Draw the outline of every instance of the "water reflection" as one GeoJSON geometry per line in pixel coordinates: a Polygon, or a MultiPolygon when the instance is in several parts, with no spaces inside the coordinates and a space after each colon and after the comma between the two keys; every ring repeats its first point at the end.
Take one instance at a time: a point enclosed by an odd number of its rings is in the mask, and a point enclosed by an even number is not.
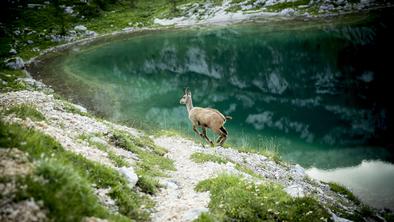
{"type": "Polygon", "coordinates": [[[323,170],[312,167],[305,172],[313,178],[328,182],[336,182],[350,188],[351,191],[364,202],[372,206],[380,208],[388,208],[394,211],[394,165],[386,162],[378,161],[364,161],[357,166],[340,168],[328,170],[323,170]]]}

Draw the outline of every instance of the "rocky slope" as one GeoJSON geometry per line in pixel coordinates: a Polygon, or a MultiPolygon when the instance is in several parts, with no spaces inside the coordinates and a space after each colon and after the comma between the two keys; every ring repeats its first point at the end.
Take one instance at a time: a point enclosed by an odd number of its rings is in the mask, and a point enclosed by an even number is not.
{"type": "MultiPolygon", "coordinates": [[[[347,215],[354,215],[361,211],[362,206],[342,195],[332,191],[328,185],[308,178],[302,167],[281,162],[276,162],[260,154],[240,152],[234,149],[218,147],[212,148],[203,147],[189,140],[180,137],[160,136],[151,136],[155,144],[168,150],[165,157],[173,161],[175,169],[157,177],[160,182],[160,191],[153,195],[146,194],[157,203],[154,208],[150,210],[152,221],[191,221],[197,218],[200,213],[209,211],[208,206],[210,198],[209,192],[196,192],[195,188],[198,183],[221,174],[234,174],[257,183],[264,181],[271,181],[282,186],[284,191],[294,198],[308,196],[315,198],[331,213],[331,219],[338,221],[347,221],[336,214],[347,215]],[[201,153],[218,156],[226,160],[220,163],[208,160],[202,163],[197,163],[190,157],[195,153],[201,153]]],[[[1,121],[7,124],[15,124],[44,133],[59,142],[65,150],[70,151],[96,163],[104,165],[117,171],[126,178],[133,188],[141,176],[135,173],[139,167],[136,163],[147,160],[143,158],[144,153],[137,153],[126,149],[117,143],[113,142],[111,135],[119,131],[135,138],[144,137],[144,133],[134,129],[95,118],[87,114],[85,108],[54,98],[53,94],[46,94],[45,90],[37,91],[24,90],[5,93],[1,93],[0,104],[2,115],[1,121]],[[45,120],[38,121],[31,118],[22,118],[16,113],[8,112],[12,107],[27,105],[33,107],[44,116],[45,120]],[[103,144],[106,149],[100,148],[97,144],[103,144]],[[122,168],[119,159],[125,162],[122,168]]],[[[105,188],[93,188],[97,197],[104,206],[112,211],[117,211],[121,206],[108,195],[112,187],[105,188]]],[[[18,202],[17,205],[7,205],[2,207],[0,216],[12,222],[16,218],[24,217],[31,211],[18,211],[19,204],[26,204],[18,202]],[[14,213],[20,216],[9,216],[14,213]]],[[[39,211],[41,205],[37,205],[37,200],[31,199],[32,203],[27,205],[34,208],[37,220],[41,221],[45,219],[45,209],[39,211]]],[[[13,159],[14,163],[9,163],[10,160],[2,156],[2,162],[7,162],[6,167],[12,169],[19,163],[18,158],[13,159]]],[[[2,188],[9,187],[7,183],[1,183],[2,188]]],[[[24,174],[25,170],[21,170],[20,174],[24,174]]],[[[146,146],[146,152],[151,152],[146,146]]],[[[24,81],[30,83],[36,81],[24,81]]],[[[23,169],[26,167],[17,167],[23,169]]]]}

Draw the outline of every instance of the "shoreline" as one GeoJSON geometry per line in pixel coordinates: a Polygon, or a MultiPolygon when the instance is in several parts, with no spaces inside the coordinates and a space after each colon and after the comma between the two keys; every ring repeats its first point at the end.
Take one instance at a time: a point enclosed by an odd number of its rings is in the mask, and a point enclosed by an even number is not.
{"type": "MultiPolygon", "coordinates": [[[[220,163],[213,164],[209,161],[202,165],[203,169],[210,169],[213,165],[217,172],[227,171],[239,173],[244,176],[249,177],[251,173],[244,173],[248,170],[240,170],[235,167],[240,165],[270,180],[281,183],[289,194],[294,194],[294,197],[310,195],[318,195],[320,201],[325,204],[337,201],[344,205],[339,207],[350,207],[351,212],[357,212],[362,205],[358,206],[351,202],[346,195],[335,193],[329,186],[318,181],[312,180],[305,175],[305,169],[296,165],[291,165],[283,162],[284,166],[257,154],[244,154],[232,148],[228,149],[217,147],[214,149],[208,149],[200,147],[193,142],[182,138],[163,136],[154,139],[156,144],[164,147],[172,152],[168,155],[175,155],[182,150],[192,148],[188,153],[184,153],[183,158],[174,157],[176,164],[179,163],[181,167],[188,166],[201,167],[201,165],[194,165],[190,159],[193,152],[200,152],[212,155],[225,156],[227,160],[226,164],[220,163]],[[248,164],[243,164],[244,158],[249,158],[248,164]],[[177,149],[171,150],[172,146],[177,146],[177,149]],[[260,166],[259,163],[264,163],[265,167],[260,166]],[[184,158],[186,162],[182,162],[184,158]]],[[[22,104],[33,104],[41,113],[52,113],[48,123],[42,123],[28,120],[22,121],[12,114],[8,116],[8,121],[18,123],[22,122],[26,126],[34,128],[46,133],[51,136],[56,135],[57,138],[62,138],[60,133],[64,131],[65,139],[62,144],[66,147],[70,144],[75,143],[77,148],[78,144],[83,144],[87,151],[95,149],[89,142],[91,138],[79,140],[80,135],[76,135],[61,128],[61,122],[57,121],[55,116],[59,114],[68,125],[80,118],[95,122],[95,124],[100,123],[100,121],[83,117],[82,112],[71,113],[66,110],[66,101],[62,101],[53,100],[53,92],[46,95],[42,95],[42,90],[35,90],[31,91],[20,91],[4,93],[7,97],[2,98],[2,104],[8,104],[9,101],[17,101],[22,104]],[[47,102],[52,105],[51,110],[40,105],[41,101],[47,102]],[[64,111],[58,112],[56,103],[64,103],[60,105],[64,111]],[[49,133],[48,129],[57,130],[57,134],[49,133]],[[28,98],[31,92],[38,92],[32,98],[28,98]],[[72,121],[66,120],[70,117],[72,121]]],[[[55,52],[68,49],[79,44],[84,45],[104,38],[110,36],[116,36],[133,34],[146,31],[159,31],[171,29],[184,28],[189,28],[197,26],[225,25],[246,22],[253,22],[253,19],[249,19],[226,23],[191,24],[186,26],[145,27],[124,31],[118,31],[80,39],[70,42],[54,46],[44,50],[38,55],[29,59],[25,64],[27,66],[37,61],[42,57],[55,52]]],[[[190,192],[196,195],[192,187],[204,177],[199,175],[199,180],[193,181],[179,181],[187,175],[187,171],[180,175],[175,172],[169,180],[160,178],[160,183],[164,184],[162,189],[156,198],[162,200],[168,197],[179,193],[179,188],[174,189],[174,184],[179,187],[183,191],[190,192]]],[[[110,151],[105,151],[107,154],[95,150],[84,154],[88,157],[94,152],[93,160],[97,158],[106,165],[111,165],[115,161],[107,157],[110,151]],[[104,158],[103,162],[100,158],[104,158]]],[[[132,152],[127,154],[127,159],[122,153],[121,148],[108,142],[110,137],[106,135],[99,135],[99,139],[106,141],[118,156],[122,156],[126,160],[137,155],[132,152]]],[[[209,211],[207,207],[209,199],[205,196],[201,201],[199,206],[197,216],[204,212],[209,211]]],[[[127,131],[131,134],[134,129],[130,127],[126,127],[104,120],[105,123],[127,131]]],[[[27,77],[42,84],[44,89],[49,87],[32,77],[27,68],[24,71],[27,77]]],[[[340,221],[345,218],[337,217],[338,212],[331,213],[333,220],[340,221]]],[[[188,217],[195,204],[186,211],[182,218],[188,217]]],[[[166,207],[159,206],[158,212],[164,211],[167,214],[166,207]]],[[[172,210],[177,213],[181,206],[176,205],[172,210]]],[[[80,127],[85,130],[90,126],[86,125],[80,127]]],[[[6,109],[11,107],[11,105],[4,105],[6,109]]],[[[156,214],[155,218],[162,218],[156,214]]],[[[219,174],[213,173],[210,176],[219,174]]],[[[85,153],[81,149],[80,153],[85,153]]]]}

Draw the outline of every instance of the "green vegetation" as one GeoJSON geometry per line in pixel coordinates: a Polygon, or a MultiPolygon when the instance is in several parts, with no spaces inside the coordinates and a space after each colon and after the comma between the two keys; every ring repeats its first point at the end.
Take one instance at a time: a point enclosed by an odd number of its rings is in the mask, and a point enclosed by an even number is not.
{"type": "Polygon", "coordinates": [[[220,156],[209,154],[207,154],[199,152],[196,152],[191,155],[190,159],[195,162],[198,163],[213,162],[221,164],[225,164],[229,162],[231,162],[235,165],[235,169],[250,175],[256,178],[261,178],[263,177],[259,175],[249,168],[245,166],[238,163],[236,163],[225,158],[220,156]]]}
{"type": "Polygon", "coordinates": [[[17,91],[26,89],[26,85],[22,82],[21,81],[17,81],[18,78],[22,77],[26,76],[25,75],[22,70],[13,70],[1,68],[1,60],[0,62],[0,92],[17,91]]]}
{"type": "Polygon", "coordinates": [[[290,2],[286,2],[275,4],[276,5],[267,6],[268,11],[280,11],[287,8],[296,8],[301,5],[308,5],[310,1],[311,0],[297,0],[299,1],[290,2]]]}
{"type": "Polygon", "coordinates": [[[258,185],[252,182],[244,180],[235,175],[221,175],[216,178],[201,181],[196,187],[196,191],[210,191],[211,196],[211,200],[209,204],[210,212],[201,215],[196,221],[322,221],[326,220],[330,221],[330,216],[326,210],[314,199],[309,197],[299,198],[292,198],[286,194],[280,186],[272,183],[266,183],[258,185]]]}
{"type": "MultiPolygon", "coordinates": [[[[145,221],[149,219],[149,214],[146,209],[153,207],[154,203],[145,195],[138,194],[135,190],[130,189],[126,180],[116,170],[91,161],[79,155],[64,150],[59,143],[50,137],[32,129],[27,129],[15,124],[6,124],[0,121],[0,147],[15,147],[28,153],[32,161],[38,161],[38,167],[33,177],[20,182],[28,185],[28,189],[19,195],[20,200],[32,197],[38,200],[42,199],[46,208],[49,210],[50,216],[54,221],[76,221],[86,216],[94,216],[103,218],[107,218],[114,221],[129,221],[130,218],[140,221],[145,221]],[[115,215],[111,213],[105,208],[100,205],[97,198],[93,196],[93,190],[87,184],[96,184],[98,188],[107,188],[111,186],[110,197],[114,199],[119,208],[120,215],[115,215]],[[80,208],[79,210],[74,209],[72,206],[80,208]],[[69,203],[69,205],[64,205],[64,203],[69,203]]],[[[145,184],[141,183],[136,186],[141,186],[145,184]]]]}
{"type": "Polygon", "coordinates": [[[22,105],[17,105],[13,106],[9,109],[5,111],[5,114],[9,115],[10,113],[14,114],[18,117],[22,119],[30,118],[31,120],[36,121],[45,121],[46,117],[33,106],[34,105],[20,104],[22,105]]]}
{"type": "Polygon", "coordinates": [[[114,145],[130,151],[138,155],[141,160],[137,162],[135,168],[137,173],[140,178],[137,184],[144,192],[152,194],[155,193],[160,186],[158,180],[154,179],[155,177],[160,176],[166,176],[165,170],[175,170],[175,168],[172,161],[164,157],[164,155],[166,152],[164,149],[157,146],[150,139],[146,137],[141,138],[133,137],[129,135],[119,131],[114,132],[110,139],[114,145]]]}
{"type": "Polygon", "coordinates": [[[229,161],[224,158],[216,155],[202,153],[200,152],[196,152],[192,154],[190,158],[195,162],[197,163],[201,163],[208,162],[208,161],[217,163],[222,164],[224,164],[228,162],[229,161]]]}
{"type": "Polygon", "coordinates": [[[360,201],[353,193],[343,186],[340,185],[336,183],[328,183],[329,186],[332,191],[336,192],[345,196],[350,200],[357,204],[358,204],[362,203],[360,201]]]}
{"type": "Polygon", "coordinates": [[[33,197],[37,200],[42,200],[48,209],[49,217],[54,219],[57,221],[80,221],[87,216],[95,216],[101,218],[109,218],[115,221],[130,221],[123,216],[117,215],[111,215],[98,201],[86,178],[82,177],[71,168],[54,160],[42,160],[37,163],[36,171],[34,175],[20,180],[19,183],[26,185],[27,189],[19,191],[17,199],[26,199],[33,197]]]}

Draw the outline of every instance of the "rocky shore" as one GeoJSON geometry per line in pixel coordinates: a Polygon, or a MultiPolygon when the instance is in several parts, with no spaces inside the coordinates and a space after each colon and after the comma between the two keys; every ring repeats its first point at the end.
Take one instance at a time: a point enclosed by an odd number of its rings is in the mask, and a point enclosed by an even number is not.
{"type": "MultiPolygon", "coordinates": [[[[165,176],[159,176],[160,191],[150,197],[156,202],[150,218],[154,221],[191,221],[195,219],[203,212],[209,212],[208,204],[210,200],[209,192],[195,192],[195,186],[202,181],[223,174],[232,174],[259,183],[270,181],[283,187],[284,191],[294,198],[309,196],[315,198],[331,213],[331,219],[335,221],[348,221],[337,214],[348,215],[358,214],[361,210],[361,205],[349,199],[344,195],[332,191],[329,185],[312,179],[307,176],[301,166],[288,164],[281,161],[277,162],[261,154],[241,152],[231,148],[213,147],[215,148],[203,147],[187,139],[176,136],[160,136],[150,135],[156,145],[167,149],[165,157],[174,162],[175,171],[167,171],[165,176]],[[195,153],[200,153],[217,156],[223,158],[224,162],[207,161],[202,163],[197,163],[190,157],[195,153]],[[335,209],[336,213],[330,209],[335,209]]],[[[0,100],[2,116],[1,121],[10,124],[16,124],[26,128],[37,130],[55,139],[67,150],[82,156],[87,159],[106,166],[116,170],[128,180],[131,188],[137,183],[139,176],[133,168],[136,162],[144,161],[139,155],[110,142],[112,132],[120,131],[134,137],[148,136],[142,132],[132,128],[115,124],[107,121],[98,119],[88,114],[84,108],[55,98],[52,94],[45,93],[44,87],[41,91],[29,90],[1,93],[0,100]],[[45,120],[35,121],[30,118],[21,118],[16,114],[7,112],[11,107],[26,105],[33,107],[44,116],[45,120]],[[114,160],[114,156],[126,162],[128,167],[119,167],[114,160]],[[99,149],[97,144],[103,144],[107,149],[99,149]]],[[[105,189],[97,188],[93,186],[97,197],[103,205],[112,211],[117,211],[118,207],[108,194],[111,187],[105,189]]],[[[12,217],[6,212],[15,212],[19,205],[7,205],[7,209],[2,208],[1,217],[10,219],[19,217],[12,217]]],[[[44,211],[37,211],[37,207],[32,211],[37,212],[36,217],[40,220],[44,211]]],[[[17,211],[17,214],[25,214],[31,211],[17,211]]],[[[4,188],[8,184],[1,184],[4,188]]],[[[35,81],[27,81],[28,84],[35,81]]]]}

